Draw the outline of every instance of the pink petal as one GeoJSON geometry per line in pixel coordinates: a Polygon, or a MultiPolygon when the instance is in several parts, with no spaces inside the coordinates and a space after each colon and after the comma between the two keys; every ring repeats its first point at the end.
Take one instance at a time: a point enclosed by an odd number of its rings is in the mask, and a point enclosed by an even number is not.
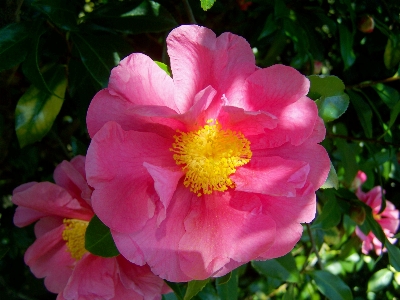
{"type": "Polygon", "coordinates": [[[276,235],[277,237],[270,249],[262,254],[258,259],[269,259],[279,257],[284,255],[291,251],[296,244],[300,239],[302,235],[303,229],[300,223],[305,222],[309,223],[314,219],[316,211],[316,200],[315,193],[310,193],[310,194],[300,197],[293,198],[279,197],[262,196],[263,212],[271,217],[276,223],[276,235]]]}
{"type": "Polygon", "coordinates": [[[153,133],[126,131],[122,130],[120,125],[114,122],[108,122],[93,138],[88,150],[86,170],[88,183],[95,189],[92,195],[93,209],[100,219],[109,227],[120,232],[129,232],[140,230],[150,218],[154,216],[155,204],[158,197],[154,191],[154,181],[143,164],[148,163],[156,166],[176,169],[176,164],[169,149],[172,145],[172,141],[161,137],[153,133]]]}
{"type": "Polygon", "coordinates": [[[81,169],[76,169],[74,165],[68,161],[64,161],[59,164],[56,168],[54,172],[54,179],[57,185],[64,188],[71,196],[79,201],[82,206],[88,209],[91,209],[90,202],[91,190],[86,181],[85,173],[81,173],[82,171],[84,172],[84,157],[75,158],[75,164],[81,169]],[[86,199],[82,199],[82,195],[84,195],[86,199]]]}
{"type": "Polygon", "coordinates": [[[323,120],[318,116],[315,121],[313,132],[311,134],[308,138],[307,141],[309,143],[318,143],[322,142],[325,138],[326,134],[326,130],[325,125],[323,120]]]}
{"type": "Polygon", "coordinates": [[[294,146],[289,144],[285,144],[280,147],[261,150],[253,150],[253,157],[273,157],[278,156],[286,160],[295,160],[308,163],[310,167],[310,170],[307,178],[307,182],[311,183],[315,191],[325,182],[329,172],[330,168],[330,160],[325,148],[318,144],[310,143],[307,142],[299,146],[294,146]]]}
{"type": "Polygon", "coordinates": [[[158,226],[157,223],[157,215],[150,219],[141,230],[130,234],[125,234],[112,231],[112,234],[117,247],[122,255],[131,262],[139,264],[142,262],[147,262],[153,272],[162,278],[175,282],[189,281],[191,278],[184,274],[180,268],[179,261],[180,251],[178,251],[178,244],[185,231],[183,223],[189,209],[191,203],[199,199],[197,196],[182,185],[179,185],[168,207],[165,220],[158,226]]]}
{"type": "Polygon", "coordinates": [[[164,220],[166,215],[166,211],[176,189],[178,183],[180,179],[184,174],[178,167],[174,170],[170,170],[160,167],[152,165],[144,161],[143,165],[147,170],[152,177],[154,181],[154,187],[164,207],[165,208],[159,212],[157,223],[160,224],[164,220]]]}
{"type": "Polygon", "coordinates": [[[250,111],[256,111],[260,110],[268,112],[274,115],[279,115],[284,108],[294,103],[308,94],[310,84],[307,78],[296,70],[290,67],[282,65],[274,65],[264,69],[260,69],[253,73],[246,81],[244,103],[238,106],[250,111]]]}
{"type": "Polygon", "coordinates": [[[159,277],[152,273],[148,265],[140,266],[133,264],[121,256],[116,257],[121,283],[122,282],[124,287],[129,290],[132,290],[139,294],[145,299],[161,299],[161,294],[165,284],[163,280],[159,277]]]}
{"type": "Polygon", "coordinates": [[[81,299],[113,299],[115,292],[115,285],[118,280],[116,273],[117,269],[115,258],[107,258],[99,257],[89,254],[82,257],[77,263],[74,269],[71,277],[63,293],[64,298],[68,300],[81,299]]]}
{"type": "Polygon", "coordinates": [[[174,91],[172,78],[163,70],[149,57],[140,53],[133,53],[122,60],[111,72],[108,88],[111,95],[117,95],[135,105],[147,105],[166,106],[176,111],[177,111],[177,107],[174,101],[174,91]]]}
{"type": "Polygon", "coordinates": [[[22,206],[18,206],[16,209],[13,219],[15,226],[20,227],[24,227],[34,222],[39,219],[48,215],[48,214],[43,212],[27,208],[22,206]]]}
{"type": "Polygon", "coordinates": [[[274,241],[275,237],[275,223],[273,219],[261,213],[261,208],[258,197],[233,192],[233,198],[230,193],[215,193],[203,197],[194,202],[189,215],[185,220],[185,227],[186,231],[179,244],[181,269],[190,277],[197,280],[205,279],[215,274],[232,260],[245,263],[257,257],[262,253],[268,250],[274,241]],[[243,210],[245,206],[248,210],[243,210]]]}
{"type": "Polygon", "coordinates": [[[175,97],[180,113],[186,112],[193,104],[193,99],[198,92],[210,85],[217,91],[218,98],[225,94],[230,101],[240,102],[236,100],[241,94],[240,90],[245,79],[247,77],[256,70],[254,54],[246,40],[239,36],[228,33],[224,33],[216,39],[215,33],[206,28],[194,25],[188,25],[186,26],[181,26],[171,31],[167,39],[168,53],[170,57],[172,71],[176,94],[175,97]]]}
{"type": "MultiPolygon", "coordinates": [[[[45,285],[48,290],[54,293],[60,293],[64,288],[72,272],[75,261],[67,250],[66,244],[62,239],[62,233],[64,229],[64,226],[61,218],[60,220],[59,226],[44,234],[41,234],[39,238],[28,248],[24,256],[25,262],[30,268],[32,272],[36,277],[41,278],[45,277],[45,285]]],[[[40,226],[41,222],[46,218],[42,218],[35,226],[40,226]]]]}
{"type": "Polygon", "coordinates": [[[88,208],[82,207],[80,202],[72,197],[65,189],[52,183],[46,182],[40,182],[29,187],[29,188],[19,192],[14,192],[12,199],[13,203],[22,207],[37,211],[31,215],[27,214],[31,211],[24,209],[18,210],[14,217],[14,221],[17,226],[24,226],[31,222],[35,221],[42,216],[46,215],[51,216],[58,216],[68,218],[74,218],[82,220],[90,220],[94,213],[88,208]]]}
{"type": "Polygon", "coordinates": [[[249,163],[243,166],[238,168],[231,178],[235,183],[236,187],[235,190],[245,192],[266,194],[270,195],[292,197],[296,196],[296,189],[300,189],[305,185],[310,169],[309,164],[303,161],[300,161],[284,159],[278,156],[274,156],[272,157],[253,157],[249,163]]]}
{"type": "Polygon", "coordinates": [[[124,130],[131,130],[157,132],[168,131],[169,129],[173,133],[177,128],[181,129],[182,125],[180,122],[169,118],[176,116],[176,112],[172,109],[166,106],[147,105],[149,104],[140,105],[134,104],[119,96],[111,95],[109,89],[104,89],[97,93],[92,100],[87,112],[87,123],[88,131],[91,137],[106,123],[109,121],[115,121],[119,123],[124,130]],[[175,129],[168,128],[170,127],[175,129]]]}

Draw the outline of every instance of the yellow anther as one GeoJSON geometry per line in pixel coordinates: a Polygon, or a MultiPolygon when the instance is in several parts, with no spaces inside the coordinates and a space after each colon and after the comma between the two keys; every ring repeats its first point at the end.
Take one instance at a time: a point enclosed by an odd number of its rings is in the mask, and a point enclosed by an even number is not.
{"type": "Polygon", "coordinates": [[[184,185],[199,196],[203,194],[210,194],[214,191],[223,191],[236,186],[229,176],[236,172],[236,168],[244,165],[248,163],[252,157],[252,153],[250,149],[250,143],[241,132],[221,129],[221,125],[215,120],[208,120],[206,125],[198,130],[185,133],[178,130],[179,135],[174,136],[175,142],[169,150],[175,153],[173,157],[178,165],[182,165],[182,169],[185,173],[184,185]]]}
{"type": "Polygon", "coordinates": [[[70,255],[77,260],[81,259],[82,257],[87,251],[85,248],[85,232],[89,222],[75,219],[64,219],[63,222],[65,224],[65,228],[62,234],[63,241],[66,241],[68,251],[72,254],[70,255]]]}

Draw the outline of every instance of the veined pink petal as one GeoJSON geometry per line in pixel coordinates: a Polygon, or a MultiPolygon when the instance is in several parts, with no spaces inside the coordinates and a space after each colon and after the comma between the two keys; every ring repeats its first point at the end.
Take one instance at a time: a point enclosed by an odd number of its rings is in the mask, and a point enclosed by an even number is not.
{"type": "Polygon", "coordinates": [[[279,147],[261,150],[253,150],[253,157],[260,157],[264,156],[271,157],[278,156],[284,159],[291,160],[295,160],[304,162],[308,163],[310,167],[310,171],[308,175],[307,181],[313,185],[314,190],[317,190],[325,182],[329,172],[330,168],[330,160],[326,151],[324,147],[318,144],[310,143],[305,143],[299,146],[294,146],[287,143],[279,147]]]}
{"type": "Polygon", "coordinates": [[[134,53],[123,59],[116,68],[112,69],[108,87],[110,95],[117,95],[135,105],[147,105],[166,106],[178,112],[178,108],[174,101],[174,91],[172,78],[153,61],[152,59],[145,55],[138,53],[134,53]]]}
{"type": "Polygon", "coordinates": [[[296,189],[300,189],[305,185],[310,169],[308,162],[284,159],[278,156],[272,156],[270,157],[253,157],[249,163],[237,169],[235,173],[231,177],[236,186],[235,190],[245,192],[266,194],[276,196],[296,197],[296,189]]]}
{"type": "Polygon", "coordinates": [[[145,161],[151,165],[176,169],[176,164],[169,149],[173,142],[152,133],[129,131],[124,131],[116,122],[108,122],[93,138],[89,148],[86,164],[87,179],[90,186],[95,189],[92,195],[92,202],[94,211],[105,224],[116,231],[125,232],[140,230],[148,220],[153,217],[155,208],[154,181],[144,165],[145,161]]]}
{"type": "Polygon", "coordinates": [[[148,131],[152,132],[173,131],[177,129],[183,129],[181,122],[171,118],[176,116],[176,112],[172,109],[166,106],[146,105],[147,104],[135,105],[119,96],[111,95],[108,89],[103,89],[96,94],[91,103],[88,109],[87,118],[87,123],[88,131],[91,137],[106,123],[109,121],[118,121],[118,122],[124,130],[148,131]]]}
{"type": "Polygon", "coordinates": [[[179,241],[185,232],[184,221],[188,212],[192,202],[198,201],[198,197],[180,184],[177,189],[167,209],[166,218],[159,226],[157,223],[157,216],[155,216],[147,222],[145,226],[139,231],[129,234],[122,234],[112,231],[112,234],[117,247],[121,254],[130,261],[136,263],[140,263],[140,255],[143,255],[144,261],[146,261],[154,273],[162,278],[175,282],[189,281],[191,278],[182,272],[179,262],[181,252],[178,248],[179,241]],[[138,247],[132,251],[135,246],[138,247]]]}
{"type": "Polygon", "coordinates": [[[130,291],[134,291],[143,297],[143,299],[161,299],[161,291],[165,285],[164,281],[153,273],[151,271],[148,265],[140,266],[135,265],[131,263],[122,256],[121,255],[116,258],[120,279],[124,287],[130,291]]]}
{"type": "Polygon", "coordinates": [[[91,192],[92,192],[86,181],[84,170],[85,161],[84,157],[80,156],[75,158],[72,162],[65,161],[61,162],[56,168],[54,172],[54,179],[57,185],[64,188],[71,196],[79,201],[82,207],[89,208],[87,209],[91,210],[90,203],[87,202],[90,201],[91,192]],[[82,199],[84,195],[85,199],[82,199]],[[74,166],[76,165],[79,169],[74,166]]]}
{"type": "Polygon", "coordinates": [[[175,89],[175,97],[180,113],[184,113],[192,106],[195,95],[209,85],[216,89],[219,98],[224,94],[231,101],[230,105],[235,105],[240,102],[241,92],[241,87],[245,79],[256,70],[254,54],[246,40],[241,37],[228,33],[224,33],[218,37],[210,30],[204,27],[196,26],[181,26],[171,31],[167,39],[168,53],[170,57],[172,71],[175,89]]]}
{"type": "MultiPolygon", "coordinates": [[[[64,288],[72,272],[75,261],[67,250],[66,244],[62,239],[62,233],[64,229],[64,225],[62,223],[62,219],[60,219],[60,225],[44,234],[41,234],[39,238],[28,248],[24,256],[25,262],[30,268],[34,275],[39,278],[45,278],[45,285],[48,290],[54,293],[60,293],[64,288]]],[[[35,226],[41,226],[39,221],[35,226]]]]}
{"type": "Polygon", "coordinates": [[[274,220],[270,217],[261,213],[261,207],[258,198],[252,199],[248,195],[245,201],[244,194],[232,198],[230,193],[220,193],[204,196],[193,203],[190,214],[185,220],[185,227],[186,231],[179,243],[180,254],[180,265],[182,270],[190,277],[197,280],[202,280],[212,276],[232,260],[244,263],[256,257],[270,248],[273,243],[276,236],[274,220]],[[231,206],[230,202],[240,202],[232,205],[242,207],[244,205],[249,207],[250,203],[255,201],[252,210],[238,210],[231,206]]]}
{"type": "Polygon", "coordinates": [[[115,283],[118,281],[116,271],[117,271],[116,260],[113,258],[105,258],[92,255],[84,255],[79,261],[75,267],[69,280],[63,292],[63,297],[68,300],[82,299],[86,300],[95,299],[114,299],[115,294],[114,289],[115,283]]]}
{"type": "Polygon", "coordinates": [[[290,67],[282,65],[274,65],[264,69],[259,69],[246,79],[244,104],[241,102],[241,106],[236,105],[250,111],[256,111],[260,110],[268,112],[275,116],[280,115],[282,109],[285,107],[294,103],[308,94],[310,84],[308,79],[296,70],[290,67]]]}
{"type": "Polygon", "coordinates": [[[18,206],[16,209],[13,219],[14,224],[18,227],[24,227],[38,220],[43,217],[47,216],[48,214],[47,213],[28,208],[22,206],[18,206]]]}
{"type": "Polygon", "coordinates": [[[27,210],[26,209],[18,210],[15,216],[15,221],[18,226],[26,226],[27,221],[32,222],[45,215],[51,216],[50,215],[68,218],[74,218],[82,220],[90,220],[93,215],[91,209],[82,207],[80,202],[72,197],[66,190],[61,187],[49,182],[42,182],[33,185],[27,189],[19,192],[14,192],[12,199],[12,202],[17,205],[40,212],[35,216],[26,214],[27,210]],[[26,220],[23,218],[29,218],[26,220]]]}

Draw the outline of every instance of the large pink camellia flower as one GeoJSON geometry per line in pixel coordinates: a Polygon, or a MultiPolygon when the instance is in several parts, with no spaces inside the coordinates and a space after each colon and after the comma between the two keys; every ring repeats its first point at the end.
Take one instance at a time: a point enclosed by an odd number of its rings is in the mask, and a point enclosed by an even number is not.
{"type": "Polygon", "coordinates": [[[263,260],[281,256],[291,251],[302,235],[302,222],[312,222],[316,209],[315,191],[325,182],[330,166],[330,161],[324,148],[318,144],[325,137],[325,129],[314,102],[307,97],[310,81],[294,69],[280,64],[260,70],[255,64],[255,58],[249,45],[242,37],[229,33],[224,33],[218,37],[209,29],[193,25],[177,27],[168,36],[167,43],[172,72],[172,78],[146,55],[135,53],[125,58],[111,73],[108,87],[97,93],[90,105],[87,117],[88,130],[92,140],[87,156],[88,183],[94,188],[92,199],[95,213],[110,228],[119,251],[129,260],[137,264],[148,263],[154,273],[170,281],[185,281],[220,276],[253,259],[263,260]]]}
{"type": "Polygon", "coordinates": [[[88,223],[94,214],[91,208],[91,188],[87,185],[85,175],[85,157],[79,156],[69,162],[65,161],[58,165],[54,173],[55,184],[48,182],[32,182],[21,185],[14,190],[12,201],[18,205],[14,217],[15,225],[22,227],[39,220],[35,225],[36,240],[27,250],[25,254],[25,261],[35,276],[39,278],[45,277],[45,285],[48,290],[58,294],[57,299],[73,300],[80,299],[161,299],[161,293],[168,290],[162,280],[151,272],[150,268],[146,265],[142,266],[134,265],[120,255],[113,258],[104,258],[90,254],[84,247],[84,236],[88,223]]]}
{"type": "MultiPolygon", "coordinates": [[[[386,206],[383,212],[379,213],[382,202],[382,190],[381,186],[377,186],[368,192],[362,192],[361,186],[367,179],[366,174],[359,170],[354,181],[352,187],[356,189],[356,194],[358,198],[372,208],[372,214],[374,218],[381,226],[385,235],[391,243],[397,242],[395,238],[391,238],[395,235],[400,223],[399,216],[399,212],[391,201],[386,200],[386,206]]],[[[362,253],[367,254],[373,249],[377,255],[380,255],[387,250],[382,248],[382,244],[375,235],[371,232],[366,235],[356,226],[356,234],[362,241],[362,253]]]]}

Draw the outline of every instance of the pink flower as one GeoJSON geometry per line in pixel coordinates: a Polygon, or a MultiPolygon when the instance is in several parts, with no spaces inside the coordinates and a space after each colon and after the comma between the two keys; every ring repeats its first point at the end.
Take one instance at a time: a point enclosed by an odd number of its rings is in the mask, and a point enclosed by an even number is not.
{"type": "Polygon", "coordinates": [[[88,183],[94,188],[92,199],[95,213],[110,228],[119,251],[129,260],[137,264],[148,263],[154,273],[171,281],[186,281],[224,275],[235,268],[254,259],[263,260],[281,256],[291,251],[302,235],[302,222],[311,222],[315,215],[316,206],[315,191],[325,182],[330,166],[330,160],[324,148],[318,144],[325,137],[325,129],[314,102],[306,97],[309,89],[309,81],[293,68],[277,65],[264,69],[256,68],[254,55],[246,40],[229,32],[218,37],[209,29],[193,25],[179,27],[171,32],[167,40],[173,78],[169,76],[147,56],[135,53],[122,60],[119,66],[112,70],[108,87],[97,94],[92,101],[88,111],[87,124],[92,141],[87,154],[88,183]]]}
{"type": "Polygon", "coordinates": [[[38,220],[35,226],[36,241],[28,248],[25,254],[25,262],[36,277],[41,278],[45,277],[45,285],[48,290],[58,294],[57,300],[64,299],[160,299],[162,290],[167,291],[162,280],[151,272],[148,266],[138,266],[129,262],[121,255],[111,258],[98,257],[87,252],[84,246],[84,237],[86,228],[93,215],[90,198],[92,190],[86,182],[85,173],[85,157],[79,156],[69,162],[65,161],[58,165],[54,173],[55,184],[48,182],[32,182],[21,185],[14,190],[12,201],[18,205],[14,217],[14,224],[19,227],[24,227],[38,220]]]}
{"type": "MultiPolygon", "coordinates": [[[[382,188],[378,185],[365,194],[361,189],[361,184],[365,182],[367,178],[365,173],[360,170],[357,174],[353,185],[357,188],[356,193],[358,198],[372,208],[372,213],[374,218],[381,226],[385,234],[391,243],[396,242],[396,238],[392,238],[396,232],[400,223],[399,218],[399,212],[391,202],[386,200],[386,206],[383,212],[379,214],[382,202],[382,188]]],[[[367,255],[370,250],[374,250],[378,256],[387,250],[382,248],[382,244],[371,231],[366,235],[356,226],[356,234],[362,241],[362,252],[367,255]]]]}

